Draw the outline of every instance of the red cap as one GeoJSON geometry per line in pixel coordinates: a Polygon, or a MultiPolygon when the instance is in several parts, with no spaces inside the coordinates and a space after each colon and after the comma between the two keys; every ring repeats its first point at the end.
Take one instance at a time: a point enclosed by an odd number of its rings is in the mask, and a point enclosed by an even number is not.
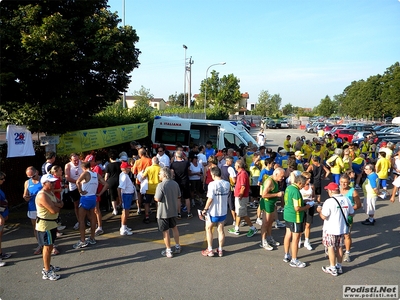
{"type": "Polygon", "coordinates": [[[339,185],[333,182],[330,183],[326,186],[323,188],[326,190],[331,190],[331,191],[335,190],[339,190],[339,185]]]}
{"type": "Polygon", "coordinates": [[[129,167],[129,170],[132,166],[126,162],[122,162],[120,167],[121,169],[125,168],[123,169],[128,169],[129,167]]]}
{"type": "Polygon", "coordinates": [[[86,162],[95,161],[95,157],[92,155],[90,154],[86,156],[84,160],[84,162],[86,162]]]}

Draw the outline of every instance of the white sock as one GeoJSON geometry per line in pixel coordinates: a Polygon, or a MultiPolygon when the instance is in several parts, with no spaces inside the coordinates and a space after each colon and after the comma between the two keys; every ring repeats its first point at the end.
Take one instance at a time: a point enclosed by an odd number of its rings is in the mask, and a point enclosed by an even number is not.
{"type": "Polygon", "coordinates": [[[304,244],[305,243],[307,243],[308,245],[309,241],[309,238],[305,238],[304,244]]]}
{"type": "Polygon", "coordinates": [[[254,226],[249,227],[253,230],[257,229],[254,227],[256,226],[254,226]]]}
{"type": "Polygon", "coordinates": [[[96,228],[99,230],[102,230],[102,227],[101,226],[96,228]]]}
{"type": "Polygon", "coordinates": [[[235,231],[239,231],[239,226],[236,226],[235,224],[235,231]]]}

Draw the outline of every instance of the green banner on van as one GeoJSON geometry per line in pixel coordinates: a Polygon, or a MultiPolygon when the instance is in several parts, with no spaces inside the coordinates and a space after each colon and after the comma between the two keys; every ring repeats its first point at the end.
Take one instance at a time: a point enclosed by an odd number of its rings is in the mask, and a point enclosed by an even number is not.
{"type": "Polygon", "coordinates": [[[144,138],[148,136],[148,123],[130,124],[110,127],[76,131],[66,133],[60,137],[60,141],[57,147],[57,154],[62,155],[67,155],[71,153],[78,153],[112,146],[144,138]]]}

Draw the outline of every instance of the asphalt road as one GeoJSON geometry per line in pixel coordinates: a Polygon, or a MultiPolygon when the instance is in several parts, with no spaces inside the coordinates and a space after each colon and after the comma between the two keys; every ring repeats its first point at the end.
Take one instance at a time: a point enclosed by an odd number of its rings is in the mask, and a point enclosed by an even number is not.
{"type": "MultiPolygon", "coordinates": [[[[206,247],[204,225],[197,217],[178,221],[183,251],[171,259],[159,255],[164,248],[162,237],[154,221],[144,225],[141,218],[132,209],[128,224],[135,231],[133,236],[119,236],[120,218],[104,212],[104,235],[97,238],[97,243],[81,250],[75,250],[71,247],[78,239],[78,232],[71,229],[75,222],[72,211],[64,210],[61,217],[67,226],[64,236],[57,240],[61,254],[52,258],[52,264],[62,267],[61,278],[54,282],[41,279],[42,257],[32,255],[35,244],[31,226],[24,212],[13,212],[6,227],[2,242],[3,251],[13,253],[12,257],[6,260],[7,265],[0,268],[0,299],[124,299],[128,298],[139,299],[264,299],[272,297],[280,299],[341,299],[343,284],[371,285],[380,284],[399,284],[400,227],[399,220],[400,202],[392,204],[387,200],[380,200],[377,205],[376,226],[365,226],[360,224],[366,217],[360,209],[354,219],[352,262],[343,264],[344,273],[336,277],[323,273],[321,267],[327,263],[321,243],[321,220],[316,215],[311,234],[311,243],[315,249],[311,252],[302,247],[299,251],[299,259],[307,263],[307,267],[303,269],[292,268],[283,261],[283,246],[279,246],[277,250],[269,251],[259,248],[260,233],[251,238],[246,238],[247,226],[241,228],[242,234],[238,236],[229,235],[227,231],[232,225],[226,227],[225,257],[202,257],[200,251],[206,247]]],[[[289,133],[294,137],[304,135],[304,131],[287,129],[267,130],[267,144],[274,149],[283,143],[284,136],[289,133]]],[[[273,229],[273,237],[283,244],[284,229],[273,229]]],[[[255,220],[256,209],[249,209],[250,217],[255,220]]]]}

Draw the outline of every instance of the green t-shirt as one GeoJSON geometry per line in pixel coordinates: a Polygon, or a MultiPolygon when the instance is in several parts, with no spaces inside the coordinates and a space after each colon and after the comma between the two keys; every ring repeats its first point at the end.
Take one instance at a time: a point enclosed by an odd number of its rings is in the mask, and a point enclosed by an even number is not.
{"type": "Polygon", "coordinates": [[[300,207],[304,206],[304,204],[303,199],[298,187],[294,184],[292,184],[286,188],[284,198],[285,203],[284,212],[283,216],[285,221],[295,223],[302,223],[304,218],[304,211],[300,211],[296,212],[294,209],[295,206],[300,206],[300,207]]]}

